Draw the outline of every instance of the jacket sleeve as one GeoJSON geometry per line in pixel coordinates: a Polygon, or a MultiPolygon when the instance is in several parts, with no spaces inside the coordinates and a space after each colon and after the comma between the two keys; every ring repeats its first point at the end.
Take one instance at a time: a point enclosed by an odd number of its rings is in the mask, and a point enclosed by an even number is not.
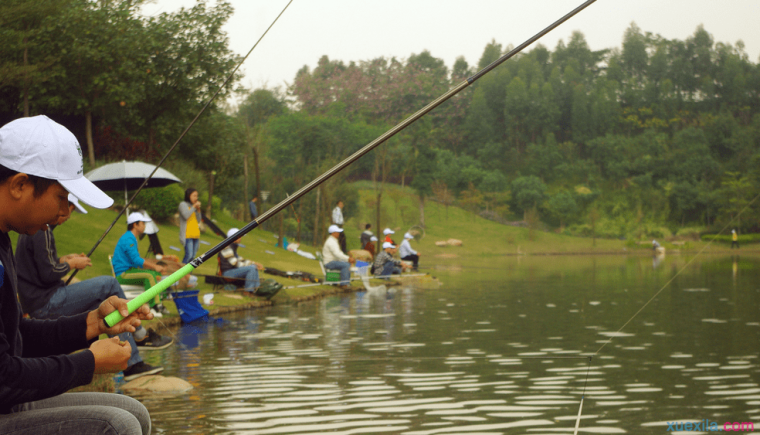
{"type": "Polygon", "coordinates": [[[66,263],[59,263],[54,254],[52,247],[51,231],[41,231],[32,237],[33,257],[34,265],[40,281],[45,284],[53,285],[59,282],[70,270],[70,266],[66,263]]]}
{"type": "Polygon", "coordinates": [[[16,338],[6,336],[6,331],[0,331],[0,408],[4,411],[16,404],[48,398],[61,394],[72,388],[91,382],[95,366],[93,353],[88,350],[67,355],[67,353],[87,346],[88,342],[85,338],[86,324],[86,314],[53,321],[39,321],[22,319],[19,328],[24,346],[23,356],[14,356],[9,353],[9,341],[16,338]]]}
{"type": "Polygon", "coordinates": [[[195,210],[192,206],[192,205],[185,201],[184,201],[179,204],[178,211],[180,215],[183,220],[187,220],[192,214],[195,210]]]}

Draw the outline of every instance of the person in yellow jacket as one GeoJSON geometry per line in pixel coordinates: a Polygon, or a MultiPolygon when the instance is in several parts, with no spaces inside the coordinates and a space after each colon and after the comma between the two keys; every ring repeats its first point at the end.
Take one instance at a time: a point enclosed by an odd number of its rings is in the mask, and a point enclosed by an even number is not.
{"type": "Polygon", "coordinates": [[[738,235],[735,229],[732,229],[732,244],[731,246],[732,250],[735,246],[738,250],[739,248],[738,239],[738,235]]]}
{"type": "Polygon", "coordinates": [[[196,257],[199,247],[200,229],[199,224],[202,218],[200,210],[201,204],[198,198],[198,191],[193,188],[188,188],[185,192],[185,200],[179,204],[178,210],[180,218],[180,223],[179,236],[180,242],[185,248],[185,253],[182,262],[186,264],[196,257]]]}

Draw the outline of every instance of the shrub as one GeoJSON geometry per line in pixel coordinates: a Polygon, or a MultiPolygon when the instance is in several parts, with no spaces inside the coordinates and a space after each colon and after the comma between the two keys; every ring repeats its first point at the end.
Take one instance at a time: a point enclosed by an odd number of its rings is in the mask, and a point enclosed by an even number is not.
{"type": "Polygon", "coordinates": [[[173,215],[177,212],[179,203],[184,200],[184,190],[177,184],[173,184],[162,188],[147,188],[140,192],[140,195],[135,199],[135,203],[133,209],[145,209],[153,220],[163,222],[168,222],[173,215]]]}

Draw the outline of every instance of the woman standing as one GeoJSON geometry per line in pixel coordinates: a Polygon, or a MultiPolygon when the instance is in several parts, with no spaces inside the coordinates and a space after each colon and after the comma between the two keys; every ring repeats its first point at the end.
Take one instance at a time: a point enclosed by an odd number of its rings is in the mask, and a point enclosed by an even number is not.
{"type": "Polygon", "coordinates": [[[188,188],[185,192],[184,201],[179,204],[180,225],[179,234],[180,242],[185,248],[185,254],[182,262],[186,264],[196,257],[199,247],[199,242],[200,232],[199,223],[201,220],[201,211],[200,213],[201,204],[198,200],[198,191],[193,188],[188,188]]]}

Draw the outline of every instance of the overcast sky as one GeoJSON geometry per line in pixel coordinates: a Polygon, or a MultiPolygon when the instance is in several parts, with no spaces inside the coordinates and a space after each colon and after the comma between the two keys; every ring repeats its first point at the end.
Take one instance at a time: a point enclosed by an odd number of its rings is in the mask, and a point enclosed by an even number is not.
{"type": "MultiPolygon", "coordinates": [[[[458,56],[463,56],[471,66],[476,65],[486,44],[493,39],[504,46],[511,44],[516,46],[582,3],[582,0],[472,0],[468,1],[438,0],[295,0],[244,64],[244,86],[251,88],[284,86],[291,83],[298,69],[305,65],[313,69],[322,55],[348,62],[373,59],[381,56],[403,58],[426,49],[451,67],[458,56]]],[[[760,0],[732,0],[725,2],[710,0],[599,0],[542,39],[540,43],[553,50],[560,39],[567,41],[574,30],[581,30],[592,50],[621,46],[624,30],[634,21],[642,30],[673,39],[686,39],[701,23],[717,42],[734,43],[742,39],[751,61],[756,63],[760,54],[760,0]]],[[[229,0],[236,11],[226,26],[232,50],[244,56],[285,6],[289,0],[229,0]]],[[[157,0],[143,8],[145,15],[174,11],[181,7],[191,7],[195,0],[157,0]]]]}

